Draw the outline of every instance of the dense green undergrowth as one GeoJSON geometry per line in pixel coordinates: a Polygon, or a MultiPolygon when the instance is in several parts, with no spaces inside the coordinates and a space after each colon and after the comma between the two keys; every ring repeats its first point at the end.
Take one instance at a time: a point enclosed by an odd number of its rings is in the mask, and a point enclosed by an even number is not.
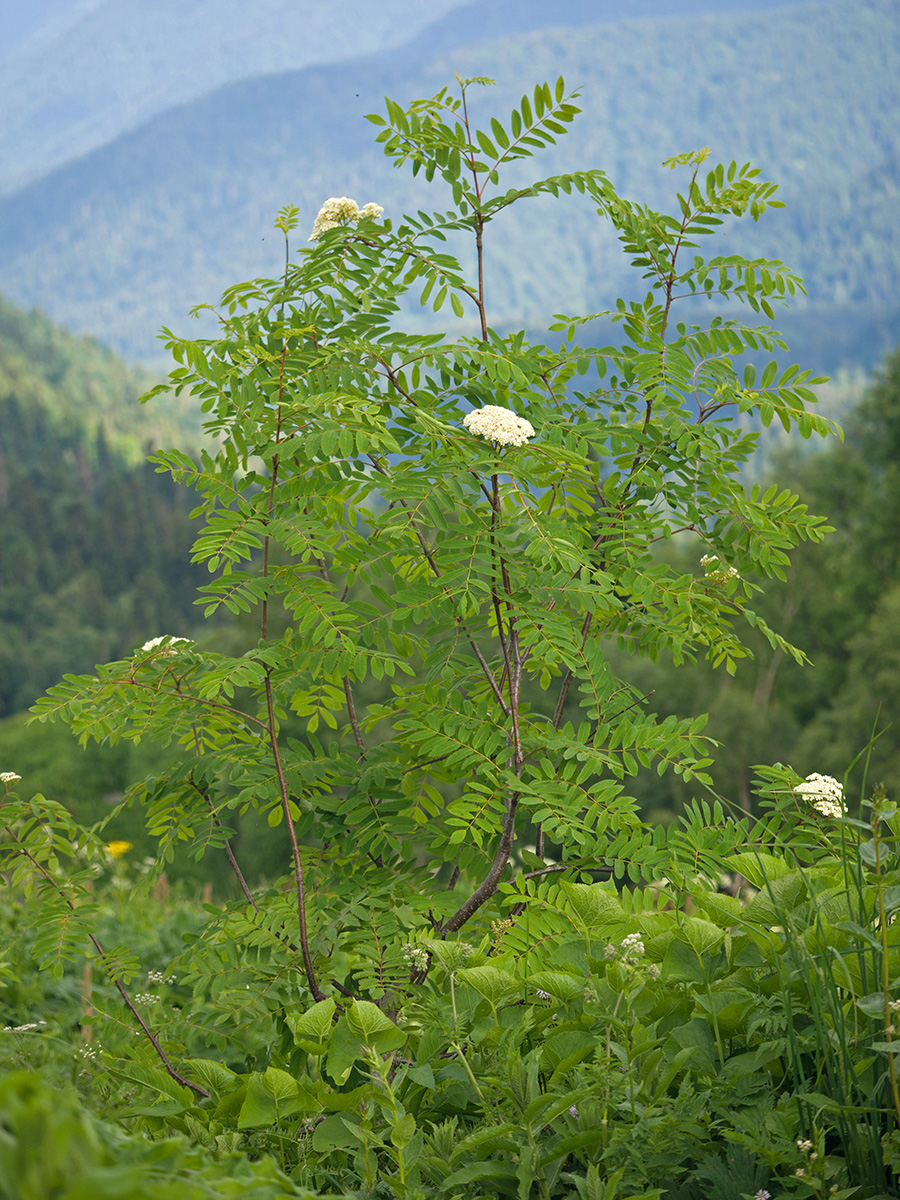
{"type": "MultiPolygon", "coordinates": [[[[746,826],[734,828],[720,811],[698,809],[683,831],[685,851],[708,819],[735,843],[717,862],[741,894],[722,888],[714,855],[704,851],[700,876],[686,854],[681,870],[647,888],[562,881],[548,872],[533,902],[541,914],[539,937],[526,913],[497,920],[479,941],[411,937],[404,949],[408,975],[378,1002],[340,996],[310,1004],[300,963],[235,905],[215,911],[157,884],[128,892],[142,868],[108,852],[98,858],[94,928],[105,943],[127,943],[132,999],[166,1052],[195,1082],[191,1091],[162,1069],[110,980],[86,959],[72,960],[50,986],[33,904],[20,897],[4,908],[5,1006],[11,1026],[0,1035],[0,1061],[9,1074],[0,1093],[0,1176],[10,1197],[86,1196],[101,1181],[108,1196],[174,1196],[175,1179],[192,1180],[186,1196],[226,1196],[239,1183],[251,1195],[635,1197],[781,1194],[852,1197],[893,1193],[900,1146],[892,1031],[900,946],[892,917],[900,907],[900,817],[881,796],[863,809],[864,821],[825,814],[821,792],[803,793],[788,770],[767,772],[768,816],[747,851],[746,826]]],[[[369,973],[365,963],[346,955],[331,966],[351,988],[369,973]]]]}

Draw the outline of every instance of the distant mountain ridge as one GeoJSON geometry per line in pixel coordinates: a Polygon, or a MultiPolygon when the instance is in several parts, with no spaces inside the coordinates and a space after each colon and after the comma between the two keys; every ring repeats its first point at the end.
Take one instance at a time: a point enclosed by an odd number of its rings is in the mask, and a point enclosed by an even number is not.
{"type": "MultiPolygon", "coordinates": [[[[324,0],[137,0],[34,0],[28,9],[17,7],[0,17],[0,56],[5,84],[0,94],[0,195],[11,193],[69,161],[103,145],[170,108],[237,80],[318,64],[340,62],[406,45],[409,54],[426,56],[474,40],[513,35],[554,24],[586,25],[623,19],[622,0],[558,0],[550,9],[544,0],[476,0],[388,0],[354,11],[351,21],[324,0]]],[[[779,7],[802,0],[667,0],[667,15],[684,16],[700,12],[779,7]]],[[[627,17],[659,16],[659,0],[628,0],[627,17]]]]}
{"type": "MultiPolygon", "coordinates": [[[[453,71],[498,77],[483,106],[506,113],[527,85],[562,72],[571,85],[581,84],[584,113],[559,148],[531,165],[543,175],[577,166],[603,166],[624,195],[671,206],[678,181],[658,166],[664,157],[709,142],[715,157],[751,159],[780,184],[788,207],[728,242],[743,251],[784,259],[806,276],[810,292],[807,322],[841,331],[851,318],[883,343],[896,322],[900,245],[896,219],[900,177],[900,0],[844,0],[747,12],[746,5],[683,0],[677,7],[696,15],[546,29],[460,46],[475,5],[456,9],[412,43],[417,49],[242,81],[163,114],[131,133],[0,203],[0,285],[21,303],[41,305],[65,325],[89,329],[133,358],[159,361],[152,335],[163,322],[191,334],[183,314],[192,303],[215,300],[223,287],[238,279],[278,272],[281,250],[270,224],[278,206],[298,202],[308,223],[327,194],[349,194],[384,204],[391,217],[413,206],[444,207],[444,196],[390,170],[363,115],[381,108],[384,92],[405,103],[452,80],[453,71]],[[424,63],[417,52],[428,44],[439,51],[424,63]]],[[[632,285],[615,241],[603,236],[589,204],[528,202],[490,230],[492,262],[516,265],[491,276],[493,322],[541,327],[554,311],[596,311],[632,285]]],[[[538,20],[546,5],[501,2],[487,9],[496,21],[515,7],[523,24],[538,20]]],[[[588,12],[606,14],[614,6],[570,1],[561,5],[574,25],[588,12]]],[[[634,0],[630,14],[659,7],[650,0],[634,0]]]]}
{"type": "Polygon", "coordinates": [[[175,105],[189,101],[221,85],[258,74],[344,60],[396,46],[463,0],[382,0],[366,9],[364,18],[348,20],[324,0],[146,0],[100,0],[75,21],[50,13],[61,28],[56,38],[24,37],[20,51],[3,63],[4,86],[0,98],[0,194],[7,194],[75,157],[92,150],[175,105]]]}

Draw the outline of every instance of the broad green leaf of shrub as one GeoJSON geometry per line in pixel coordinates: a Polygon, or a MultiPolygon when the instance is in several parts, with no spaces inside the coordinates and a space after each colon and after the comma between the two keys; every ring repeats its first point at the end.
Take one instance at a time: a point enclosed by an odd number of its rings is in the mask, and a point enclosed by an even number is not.
{"type": "Polygon", "coordinates": [[[752,1050],[730,1057],[722,1069],[722,1074],[727,1077],[743,1079],[775,1062],[784,1052],[784,1046],[780,1043],[766,1043],[756,1047],[752,1050]]]}
{"type": "Polygon", "coordinates": [[[522,989],[522,983],[507,971],[491,966],[480,966],[460,970],[457,974],[457,979],[469,985],[486,999],[494,1009],[518,996],[522,989]]]}
{"type": "Polygon", "coordinates": [[[118,1063],[110,1069],[113,1075],[138,1084],[162,1097],[167,1097],[179,1103],[182,1110],[191,1107],[194,1102],[194,1097],[190,1090],[180,1085],[166,1072],[160,1068],[136,1062],[118,1063]]]}
{"type": "Polygon", "coordinates": [[[724,928],[728,928],[740,922],[744,914],[744,905],[736,897],[719,893],[703,893],[692,896],[694,903],[707,919],[724,928]]]}
{"type": "Polygon", "coordinates": [[[436,1085],[433,1071],[431,1065],[427,1062],[408,1068],[406,1076],[410,1081],[428,1090],[433,1090],[436,1085]]]}
{"type": "Polygon", "coordinates": [[[681,932],[690,945],[701,959],[708,953],[714,953],[721,945],[725,937],[724,930],[708,921],[697,917],[690,917],[681,928],[681,932]]]}
{"type": "Polygon", "coordinates": [[[245,1098],[238,1119],[238,1128],[242,1129],[273,1125],[279,1118],[300,1113],[312,1113],[318,1109],[314,1096],[303,1089],[287,1072],[270,1066],[264,1073],[254,1072],[250,1077],[245,1098]]]}
{"type": "Polygon", "coordinates": [[[517,1168],[512,1162],[493,1160],[489,1160],[482,1162],[472,1163],[455,1171],[443,1181],[443,1187],[445,1191],[451,1188],[480,1181],[512,1182],[516,1180],[517,1174],[517,1168]]]}
{"type": "Polygon", "coordinates": [[[407,1113],[392,1126],[391,1133],[391,1142],[397,1149],[402,1149],[409,1145],[416,1133],[416,1123],[415,1118],[411,1113],[407,1113]]]}
{"type": "Polygon", "coordinates": [[[186,1071],[191,1078],[199,1082],[209,1091],[219,1094],[226,1092],[234,1086],[239,1077],[236,1073],[215,1060],[203,1059],[187,1059],[183,1064],[186,1071]]]}
{"type": "Polygon", "coordinates": [[[406,1036],[376,1005],[368,1001],[354,1000],[349,1008],[341,1017],[334,1029],[327,1058],[327,1074],[340,1086],[348,1079],[354,1063],[364,1058],[367,1046],[382,1054],[398,1049],[405,1044],[406,1036]]]}
{"type": "Polygon", "coordinates": [[[716,1053],[714,1035],[708,1023],[700,1018],[694,1018],[689,1022],[672,1030],[667,1043],[667,1049],[673,1057],[679,1050],[690,1049],[694,1052],[690,1062],[692,1068],[707,1074],[716,1074],[716,1053]]]}
{"type": "Polygon", "coordinates": [[[362,1000],[354,1000],[345,1014],[348,1029],[355,1034],[366,1044],[383,1051],[395,1048],[405,1040],[397,1027],[373,1002],[362,1000]],[[385,1045],[385,1034],[393,1042],[398,1034],[401,1040],[395,1045],[385,1045]]]}
{"type": "Polygon", "coordinates": [[[884,1015],[884,1009],[885,1005],[883,992],[873,993],[857,998],[856,1003],[857,1007],[868,1016],[878,1019],[881,1019],[884,1015]]]}
{"type": "Polygon", "coordinates": [[[729,857],[727,863],[730,870],[745,877],[756,889],[763,889],[767,882],[774,882],[791,872],[791,867],[782,859],[764,852],[753,851],[736,854],[729,857]]]}
{"type": "Polygon", "coordinates": [[[625,921],[625,912],[617,896],[602,883],[587,885],[564,881],[561,886],[567,901],[567,907],[579,920],[586,929],[625,921]]]}
{"type": "Polygon", "coordinates": [[[569,1029],[549,1036],[544,1042],[541,1049],[541,1066],[543,1070],[566,1070],[587,1058],[596,1050],[599,1044],[598,1036],[585,1030],[569,1029]]]}
{"type": "Polygon", "coordinates": [[[725,991],[715,991],[708,996],[701,993],[696,998],[695,1003],[697,1008],[708,1014],[714,1013],[720,1034],[724,1037],[737,1037],[745,1035],[747,1019],[754,1007],[756,997],[742,990],[729,989],[725,991]]]}
{"type": "Polygon", "coordinates": [[[329,997],[300,1014],[287,1014],[285,1020],[294,1037],[295,1045],[316,1056],[323,1054],[329,1043],[334,1026],[333,1017],[336,1006],[334,999],[329,997]]]}
{"type": "Polygon", "coordinates": [[[808,892],[803,873],[799,871],[792,871],[765,884],[746,908],[745,913],[746,918],[756,924],[764,926],[782,925],[786,916],[793,912],[808,900],[808,892]]]}
{"type": "Polygon", "coordinates": [[[661,966],[661,976],[663,980],[674,982],[692,982],[701,983],[706,980],[706,972],[702,961],[692,946],[680,940],[673,940],[667,950],[661,966]]]}
{"type": "Polygon", "coordinates": [[[582,996],[585,985],[585,978],[559,971],[541,971],[529,976],[527,981],[530,988],[547,993],[555,1000],[563,1002],[569,1002],[582,996]]]}
{"type": "Polygon", "coordinates": [[[322,1153],[328,1153],[337,1149],[356,1149],[359,1143],[357,1138],[347,1126],[344,1119],[338,1115],[333,1115],[327,1117],[317,1125],[313,1133],[312,1142],[313,1149],[322,1153]]]}

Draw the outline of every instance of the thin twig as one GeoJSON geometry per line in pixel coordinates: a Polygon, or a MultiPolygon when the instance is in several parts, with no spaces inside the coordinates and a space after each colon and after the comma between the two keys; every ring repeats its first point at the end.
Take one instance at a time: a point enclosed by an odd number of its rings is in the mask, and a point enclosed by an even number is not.
{"type": "MultiPolygon", "coordinates": [[[[147,1025],[119,979],[115,978],[108,969],[106,955],[94,933],[89,933],[88,937],[94,946],[104,967],[126,1005],[150,1042],[168,1074],[179,1084],[189,1089],[202,1098],[208,1098],[210,1093],[200,1086],[187,1079],[176,1070],[165,1053],[156,1037],[147,1025]]],[[[11,827],[6,826],[6,832],[17,845],[21,854],[27,858],[53,888],[73,913],[77,911],[76,906],[42,864],[31,853],[11,827]]]]}
{"type": "MultiPolygon", "coordinates": [[[[465,624],[460,621],[459,625],[463,630],[481,668],[504,715],[509,717],[510,713],[496,680],[480,649],[465,624]]],[[[436,578],[440,579],[442,575],[426,542],[413,517],[409,515],[409,524],[415,534],[424,555],[436,578]]],[[[377,458],[372,455],[366,455],[374,468],[384,475],[388,474],[377,458]]],[[[409,510],[406,501],[400,500],[400,504],[408,514],[409,510]]]]}
{"type": "Polygon", "coordinates": [[[278,746],[271,680],[271,668],[266,667],[265,688],[270,730],[270,743],[274,759],[284,814],[291,842],[297,895],[297,905],[300,940],[300,947],[310,991],[317,1002],[326,999],[317,982],[309,949],[306,915],[306,895],[304,870],[290,805],[289,795],[278,746]]]}

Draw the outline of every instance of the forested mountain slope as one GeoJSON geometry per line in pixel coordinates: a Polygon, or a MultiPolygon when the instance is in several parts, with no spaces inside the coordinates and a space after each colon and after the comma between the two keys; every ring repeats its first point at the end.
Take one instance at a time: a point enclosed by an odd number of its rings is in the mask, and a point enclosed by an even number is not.
{"type": "MultiPolygon", "coordinates": [[[[327,0],[269,0],[249,4],[239,0],[41,0],[3,15],[0,51],[5,85],[0,96],[0,194],[11,192],[174,106],[196,98],[221,85],[257,75],[343,61],[409,44],[407,53],[416,60],[477,39],[512,35],[551,25],[588,25],[622,18],[623,6],[616,0],[560,0],[551,7],[541,0],[494,0],[489,4],[452,0],[390,0],[356,9],[350,21],[341,20],[327,0]]],[[[667,0],[668,15],[781,6],[801,0],[667,0]]],[[[658,15],[658,0],[629,0],[627,16],[658,15]]]]}
{"type": "Polygon", "coordinates": [[[88,337],[77,337],[53,324],[41,311],[24,312],[0,294],[0,403],[13,397],[30,409],[37,407],[54,420],[73,423],[91,438],[100,434],[110,449],[130,463],[142,463],[148,450],[163,444],[194,445],[200,437],[200,411],[189,397],[159,397],[150,405],[137,405],[137,398],[157,381],[147,370],[127,364],[107,347],[88,337]]]}
{"type": "Polygon", "coordinates": [[[5,66],[5,83],[0,102],[0,193],[5,193],[106,142],[168,108],[236,79],[324,62],[334,62],[396,46],[462,0],[385,0],[367,9],[363,18],[341,23],[340,37],[335,36],[335,7],[320,0],[272,0],[251,4],[238,0],[101,0],[50,38],[32,37],[5,66]]]}
{"type": "Polygon", "coordinates": [[[0,301],[0,716],[21,710],[66,671],[91,669],[94,664],[123,654],[162,632],[182,632],[195,621],[194,594],[202,573],[189,565],[191,496],[141,461],[142,450],[177,432],[176,422],[135,403],[149,379],[90,341],[63,333],[38,313],[27,315],[0,301]]]}
{"type": "MultiPolygon", "coordinates": [[[[458,27],[446,40],[456,48],[425,57],[426,39],[407,52],[258,78],[232,85],[170,112],[0,203],[0,285],[22,303],[42,305],[69,327],[88,329],[133,357],[156,362],[162,352],[152,333],[164,322],[191,333],[183,314],[193,303],[215,300],[223,287],[238,279],[278,272],[282,248],[270,225],[279,206],[297,202],[309,226],[323,198],[344,193],[383,204],[391,218],[414,206],[440,207],[440,199],[389,168],[363,114],[380,109],[385,92],[403,101],[432,93],[459,73],[496,77],[483,102],[506,113],[526,84],[561,73],[582,91],[583,115],[557,149],[543,158],[544,171],[601,166],[624,195],[672,206],[677,182],[659,163],[680,151],[709,143],[713,156],[752,160],[781,185],[787,209],[770,213],[742,239],[710,238],[708,251],[733,249],[784,259],[806,278],[810,300],[792,328],[800,355],[811,346],[817,370],[859,360],[870,366],[892,341],[898,313],[900,162],[900,8],[899,0],[836,0],[749,13],[718,4],[714,13],[549,29],[484,41],[474,20],[465,47],[458,27]]],[[[587,204],[574,200],[555,214],[537,200],[489,231],[488,252],[517,265],[497,282],[490,299],[493,324],[543,328],[552,313],[602,310],[626,287],[626,262],[587,204]]],[[[462,10],[447,17],[448,26],[463,19],[462,10]]]]}

